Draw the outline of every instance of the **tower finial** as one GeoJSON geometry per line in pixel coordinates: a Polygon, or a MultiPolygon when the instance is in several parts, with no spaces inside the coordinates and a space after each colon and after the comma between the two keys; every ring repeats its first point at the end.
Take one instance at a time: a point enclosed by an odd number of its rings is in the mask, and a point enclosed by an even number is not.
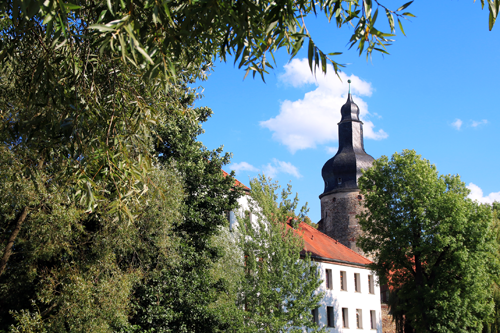
{"type": "Polygon", "coordinates": [[[350,79],[347,81],[349,85],[349,95],[350,93],[350,88],[351,80],[350,79]]]}

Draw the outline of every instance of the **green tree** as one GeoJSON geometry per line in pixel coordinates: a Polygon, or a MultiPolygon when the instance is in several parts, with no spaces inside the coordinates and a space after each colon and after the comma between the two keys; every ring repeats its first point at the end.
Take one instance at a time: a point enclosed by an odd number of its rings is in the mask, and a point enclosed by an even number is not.
{"type": "MultiPolygon", "coordinates": [[[[492,293],[494,305],[494,309],[492,314],[490,318],[487,318],[483,332],[492,333],[500,333],[500,278],[496,277],[493,281],[492,286],[492,293]]],[[[493,211],[493,233],[495,238],[496,244],[496,256],[500,259],[500,203],[495,201],[492,205],[493,211]]]]}
{"type": "MultiPolygon", "coordinates": [[[[190,332],[194,331],[219,332],[235,326],[235,278],[214,272],[228,246],[222,246],[219,233],[227,223],[223,213],[234,208],[240,193],[234,186],[234,179],[223,174],[221,167],[229,161],[229,154],[221,154],[221,149],[209,152],[196,138],[203,131],[201,125],[212,114],[209,108],[191,108],[197,95],[194,90],[180,84],[165,93],[161,90],[149,101],[151,109],[164,104],[162,117],[169,120],[152,129],[158,136],[155,146],[151,146],[151,158],[157,161],[154,168],[147,173],[148,182],[137,187],[150,186],[139,199],[127,204],[134,219],[119,219],[116,213],[105,208],[113,201],[113,195],[98,197],[99,203],[90,213],[84,202],[72,200],[78,188],[67,184],[68,178],[56,178],[62,168],[58,163],[58,155],[50,162],[37,163],[38,150],[22,144],[12,145],[2,150],[2,182],[0,189],[2,199],[0,229],[3,249],[26,206],[28,211],[17,237],[4,275],[0,276],[0,330],[11,327],[15,331],[45,330],[49,332],[76,331],[108,332],[118,330],[129,331],[190,332]]],[[[115,186],[97,178],[93,182],[111,193],[115,186]]]]}
{"type": "MultiPolygon", "coordinates": [[[[21,331],[38,319],[46,331],[86,331],[105,332],[128,324],[130,293],[136,283],[163,258],[175,258],[176,241],[170,229],[181,220],[180,209],[183,196],[183,181],[174,164],[161,166],[152,153],[154,127],[164,113],[160,112],[170,97],[165,91],[144,83],[140,74],[96,49],[91,40],[83,37],[87,27],[76,15],[66,30],[50,34],[39,17],[21,18],[23,29],[16,29],[12,22],[16,18],[2,13],[0,20],[1,61],[0,70],[0,125],[2,177],[0,219],[0,330],[12,326],[21,331]]],[[[79,14],[97,19],[90,7],[79,14]]]]}
{"type": "Polygon", "coordinates": [[[487,205],[481,205],[467,198],[469,191],[458,176],[439,175],[435,166],[411,150],[404,150],[401,154],[395,153],[390,160],[384,156],[374,162],[373,167],[365,171],[359,182],[360,189],[365,196],[364,204],[367,210],[358,216],[363,232],[359,240],[360,247],[374,258],[373,268],[381,278],[381,283],[386,283],[395,290],[399,301],[396,310],[404,314],[405,324],[418,332],[477,332],[482,330],[482,321],[492,313],[493,305],[489,292],[493,276],[499,275],[491,229],[491,208],[487,205]]]}
{"type": "Polygon", "coordinates": [[[325,72],[327,61],[331,62],[337,72],[339,64],[328,57],[339,53],[326,54],[316,46],[304,22],[304,18],[321,12],[339,28],[347,24],[356,26],[349,41],[351,47],[356,45],[361,53],[366,52],[368,56],[374,51],[387,53],[386,49],[395,33],[395,17],[403,32],[400,20],[413,15],[404,11],[412,1],[392,10],[371,0],[355,1],[330,1],[322,0],[317,3],[310,0],[293,1],[289,0],[271,1],[218,1],[214,0],[160,2],[148,0],[106,1],[92,1],[80,0],[73,3],[65,3],[58,1],[23,0],[6,2],[0,9],[13,18],[17,30],[27,29],[26,19],[38,18],[49,26],[48,34],[61,33],[67,39],[66,32],[74,22],[75,15],[94,31],[89,33],[95,35],[96,47],[120,57],[125,61],[135,66],[147,66],[145,77],[150,78],[159,76],[168,81],[181,70],[195,68],[218,57],[225,60],[228,55],[235,55],[235,63],[249,71],[262,74],[271,66],[268,61],[277,49],[285,49],[293,57],[301,48],[305,40],[309,40],[309,55],[311,70],[318,65],[325,72]],[[387,18],[390,31],[386,34],[375,28],[381,24],[376,22],[380,9],[387,18]],[[98,16],[89,20],[80,12],[91,9],[98,16]]]}
{"type": "MultiPolygon", "coordinates": [[[[309,54],[311,70],[314,64],[326,71],[327,55],[318,49],[307,32],[303,18],[320,10],[338,25],[357,24],[351,42],[368,53],[389,42],[386,35],[373,27],[378,11],[374,11],[370,0],[361,3],[348,1],[320,2],[318,6],[310,0],[272,2],[247,0],[242,2],[208,1],[172,1],[160,3],[152,0],[100,1],[77,0],[72,3],[52,0],[8,0],[0,3],[0,64],[2,132],[9,133],[4,142],[28,145],[37,149],[42,160],[58,158],[62,167],[58,175],[77,188],[75,199],[85,201],[90,212],[101,202],[98,198],[111,185],[115,187],[108,195],[112,200],[107,208],[117,213],[120,218],[134,219],[128,204],[140,198],[144,189],[136,186],[148,182],[146,175],[155,163],[148,152],[155,135],[152,125],[166,122],[160,116],[165,114],[151,105],[159,105],[151,101],[162,89],[167,92],[179,81],[183,83],[193,78],[203,78],[212,61],[233,54],[240,66],[262,75],[270,65],[266,59],[279,49],[286,49],[292,57],[299,51],[305,39],[309,39],[309,54]],[[96,178],[108,180],[97,187],[96,178]]],[[[400,18],[412,15],[403,12],[409,3],[393,11],[386,9],[390,25],[394,31],[394,16],[400,18]]],[[[339,64],[333,61],[336,71],[339,64]]]]}
{"type": "Polygon", "coordinates": [[[192,105],[197,97],[195,90],[180,85],[179,89],[170,89],[171,101],[163,111],[167,120],[155,129],[158,136],[155,152],[163,165],[168,166],[174,162],[183,180],[185,194],[180,211],[183,218],[182,223],[177,223],[171,232],[181,240],[177,251],[178,259],[169,261],[150,275],[134,292],[135,313],[130,320],[139,331],[153,330],[157,332],[217,332],[226,331],[235,324],[235,311],[231,311],[236,305],[232,296],[228,296],[232,287],[234,277],[223,274],[213,274],[227,248],[220,244],[220,231],[229,225],[224,213],[235,208],[241,192],[234,185],[234,178],[223,175],[222,166],[229,162],[230,154],[222,154],[222,148],[210,151],[196,138],[203,132],[202,125],[213,113],[208,107],[193,108],[192,105]]]}
{"type": "Polygon", "coordinates": [[[153,318],[167,329],[198,330],[205,325],[216,329],[224,324],[213,304],[225,289],[222,278],[214,279],[207,273],[220,256],[218,247],[210,241],[224,223],[223,212],[233,206],[238,193],[232,190],[232,177],[223,177],[220,166],[229,160],[229,155],[219,156],[222,150],[208,151],[195,139],[211,111],[205,108],[195,110],[191,106],[196,94],[186,86],[195,78],[203,77],[205,68],[193,66],[179,67],[175,83],[162,90],[155,80],[144,82],[144,69],[127,67],[122,61],[96,46],[99,35],[89,33],[88,22],[98,22],[99,14],[91,2],[74,12],[75,6],[68,5],[68,15],[53,32],[51,22],[42,22],[42,16],[12,16],[12,3],[2,3],[0,40],[2,47],[0,73],[0,123],[6,173],[4,188],[4,216],[0,223],[1,257],[0,283],[2,288],[1,328],[12,325],[37,325],[39,319],[48,330],[75,330],[106,331],[119,328],[128,329],[129,322],[139,327],[154,317],[140,317],[153,303],[142,302],[141,292],[157,283],[171,282],[166,289],[168,318],[153,318]],[[55,251],[35,252],[32,247],[43,247],[43,236],[54,240],[55,251]],[[185,311],[187,304],[197,311],[196,317],[185,311]],[[79,284],[86,287],[84,291],[72,287],[79,284]],[[61,265],[68,260],[75,266],[61,265]],[[101,286],[117,288],[114,292],[101,286]],[[67,286],[67,292],[61,290],[61,285],[67,286]],[[108,275],[97,274],[104,270],[108,275]]]}
{"type": "MultiPolygon", "coordinates": [[[[298,198],[290,199],[291,193],[291,185],[279,193],[280,185],[261,175],[260,178],[251,180],[250,184],[251,188],[250,214],[240,220],[239,227],[235,232],[239,234],[239,243],[245,258],[244,277],[239,294],[239,303],[243,311],[244,323],[243,332],[253,332],[257,330],[268,332],[302,332],[305,327],[316,331],[319,327],[312,321],[311,310],[316,308],[322,296],[317,290],[321,282],[317,268],[308,255],[300,255],[303,248],[303,239],[292,230],[289,212],[297,210],[298,198]]],[[[304,206],[298,215],[302,219],[307,211],[304,206]]]]}
{"type": "Polygon", "coordinates": [[[179,212],[183,194],[179,175],[174,168],[164,169],[159,167],[147,175],[157,186],[146,192],[140,206],[131,207],[137,217],[128,223],[122,223],[112,214],[99,210],[89,213],[84,205],[79,205],[72,202],[73,189],[60,182],[49,173],[50,168],[44,167],[29,174],[25,173],[23,156],[19,156],[18,150],[2,148],[0,158],[2,183],[0,187],[1,204],[0,217],[1,244],[4,249],[19,218],[27,210],[23,223],[11,248],[10,258],[0,279],[0,331],[39,332],[110,332],[127,325],[130,311],[130,296],[134,286],[163,258],[175,257],[176,242],[171,232],[172,226],[182,220],[179,212]],[[154,252],[158,258],[151,260],[154,252]]]}

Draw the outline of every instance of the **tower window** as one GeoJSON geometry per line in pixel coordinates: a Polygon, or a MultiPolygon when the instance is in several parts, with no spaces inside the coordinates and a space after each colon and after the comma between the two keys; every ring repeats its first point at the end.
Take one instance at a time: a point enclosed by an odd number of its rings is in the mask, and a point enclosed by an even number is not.
{"type": "Polygon", "coordinates": [[[362,200],[362,196],[360,195],[359,194],[357,198],[359,199],[357,200],[362,200]]]}
{"type": "Polygon", "coordinates": [[[332,202],[336,202],[336,198],[334,197],[332,200],[332,202]]]}
{"type": "Polygon", "coordinates": [[[342,179],[340,176],[338,179],[338,184],[342,184],[342,179]]]}

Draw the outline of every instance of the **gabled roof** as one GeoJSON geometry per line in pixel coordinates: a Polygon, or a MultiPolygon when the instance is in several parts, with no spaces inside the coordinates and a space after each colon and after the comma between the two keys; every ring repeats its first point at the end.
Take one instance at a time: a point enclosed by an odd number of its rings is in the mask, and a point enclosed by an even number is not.
{"type": "Polygon", "coordinates": [[[293,231],[304,238],[304,252],[310,253],[312,258],[315,258],[329,261],[358,265],[366,265],[373,262],[345,246],[336,240],[319,231],[313,227],[301,221],[298,228],[293,231]]]}
{"type": "MultiPolygon", "coordinates": [[[[250,190],[250,188],[249,188],[235,178],[233,177],[235,179],[235,183],[234,186],[242,188],[245,192],[249,192],[250,190]]],[[[230,176],[230,174],[223,170],[222,170],[224,177],[230,176]]]]}
{"type": "MultiPolygon", "coordinates": [[[[297,229],[292,228],[290,224],[292,218],[288,219],[287,228],[291,228],[295,233],[301,236],[304,240],[304,247],[303,252],[309,253],[313,258],[335,262],[364,266],[373,262],[340,243],[336,240],[319,231],[313,227],[303,222],[300,223],[297,229]]],[[[245,192],[249,192],[250,189],[235,178],[235,186],[241,187],[245,192]]],[[[229,176],[229,174],[222,169],[224,176],[229,176]]]]}

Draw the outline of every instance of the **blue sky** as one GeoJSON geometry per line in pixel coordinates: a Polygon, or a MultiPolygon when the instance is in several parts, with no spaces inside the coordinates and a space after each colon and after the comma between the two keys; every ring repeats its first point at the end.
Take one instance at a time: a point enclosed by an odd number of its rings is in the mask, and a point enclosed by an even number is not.
{"type": "Polygon", "coordinates": [[[311,75],[306,60],[306,49],[302,50],[291,63],[285,53],[277,54],[277,66],[266,78],[266,84],[259,78],[244,77],[244,71],[236,69],[232,63],[218,63],[207,81],[200,83],[204,88],[204,98],[197,102],[197,106],[210,106],[215,114],[204,126],[206,133],[199,137],[207,147],[213,149],[222,145],[225,151],[233,153],[232,164],[226,167],[225,171],[236,170],[239,181],[248,184],[250,179],[263,172],[284,185],[290,182],[303,203],[309,202],[309,215],[314,223],[320,219],[320,202],[318,197],[323,191],[322,166],[337,150],[337,123],[340,119],[340,108],[346,99],[348,89],[347,78],[351,79],[354,100],[360,108],[365,132],[365,150],[375,158],[411,148],[433,163],[441,174],[459,174],[472,191],[471,196],[483,202],[500,201],[499,153],[500,107],[498,102],[500,94],[500,21],[492,32],[488,31],[488,11],[472,0],[448,0],[429,6],[428,2],[418,0],[407,9],[418,17],[404,24],[406,38],[399,32],[393,45],[389,47],[390,56],[374,55],[372,61],[367,61],[365,56],[358,57],[356,50],[347,50],[347,43],[353,28],[340,30],[320,16],[305,22],[320,49],[329,52],[345,52],[336,60],[347,65],[342,71],[342,82],[331,71],[325,76],[318,74],[316,79],[311,75]]]}

